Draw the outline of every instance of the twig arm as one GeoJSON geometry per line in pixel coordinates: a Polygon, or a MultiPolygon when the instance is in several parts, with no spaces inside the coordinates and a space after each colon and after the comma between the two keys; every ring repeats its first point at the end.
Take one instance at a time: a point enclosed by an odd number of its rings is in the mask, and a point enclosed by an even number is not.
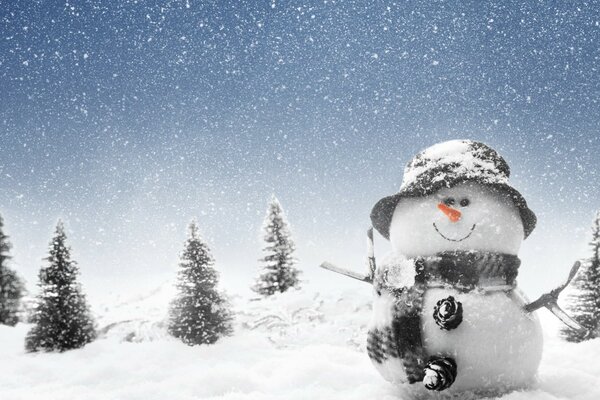
{"type": "Polygon", "coordinates": [[[372,279],[370,276],[362,274],[349,270],[339,267],[331,263],[327,262],[323,262],[320,266],[322,268],[338,273],[363,282],[372,283],[372,279]]]}
{"type": "Polygon", "coordinates": [[[580,261],[576,261],[570,271],[568,278],[564,283],[553,290],[540,296],[538,299],[524,306],[524,310],[529,313],[541,308],[545,307],[568,327],[576,331],[585,335],[589,335],[590,331],[581,325],[567,314],[559,307],[557,302],[560,294],[570,283],[577,273],[581,265],[580,261]]]}

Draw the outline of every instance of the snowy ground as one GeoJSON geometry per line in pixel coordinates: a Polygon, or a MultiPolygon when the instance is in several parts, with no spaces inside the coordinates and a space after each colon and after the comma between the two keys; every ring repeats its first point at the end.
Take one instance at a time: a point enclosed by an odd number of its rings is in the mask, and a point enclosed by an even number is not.
{"type": "MultiPolygon", "coordinates": [[[[375,372],[364,350],[366,326],[370,315],[370,295],[368,287],[361,293],[318,294],[310,291],[297,291],[271,299],[256,301],[240,298],[232,299],[237,311],[236,334],[212,346],[189,347],[165,335],[162,321],[172,290],[168,284],[147,295],[104,306],[99,311],[99,325],[103,333],[102,338],[82,349],[59,354],[52,353],[26,354],[23,350],[23,338],[29,326],[22,324],[14,328],[0,326],[0,400],[48,400],[93,399],[112,400],[264,399],[403,399],[407,397],[407,390],[389,385],[375,372]]],[[[600,398],[600,339],[576,345],[556,339],[554,321],[544,311],[542,318],[546,327],[546,344],[537,387],[525,392],[515,392],[502,396],[504,400],[532,399],[537,400],[563,399],[596,400],[600,398]]]]}

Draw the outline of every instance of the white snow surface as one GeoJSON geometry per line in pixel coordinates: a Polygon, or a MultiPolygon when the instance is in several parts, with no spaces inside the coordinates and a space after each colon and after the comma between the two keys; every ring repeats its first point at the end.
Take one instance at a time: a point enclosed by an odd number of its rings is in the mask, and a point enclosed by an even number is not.
{"type": "MultiPolygon", "coordinates": [[[[260,300],[239,297],[231,299],[236,311],[236,330],[233,336],[221,340],[215,345],[190,347],[168,336],[165,331],[164,317],[173,291],[169,283],[154,292],[128,300],[119,300],[98,310],[99,328],[104,332],[98,340],[84,348],[63,353],[24,353],[23,339],[30,326],[23,324],[13,327],[0,326],[0,399],[15,400],[67,400],[74,399],[131,400],[250,399],[407,399],[414,393],[408,386],[395,386],[387,382],[376,372],[365,351],[366,328],[371,315],[371,290],[367,284],[362,291],[318,293],[308,288],[260,300]]],[[[539,382],[530,390],[508,393],[500,398],[507,400],[549,400],[562,399],[595,400],[600,398],[600,339],[577,344],[566,343],[556,336],[558,323],[544,310],[541,315],[545,330],[545,349],[539,372],[539,382]]]]}

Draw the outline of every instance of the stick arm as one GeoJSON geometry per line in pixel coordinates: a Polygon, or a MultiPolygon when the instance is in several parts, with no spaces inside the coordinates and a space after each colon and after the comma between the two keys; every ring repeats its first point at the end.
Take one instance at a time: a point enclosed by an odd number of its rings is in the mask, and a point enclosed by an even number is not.
{"type": "Polygon", "coordinates": [[[589,330],[585,328],[567,314],[559,307],[557,302],[560,294],[570,283],[577,273],[581,265],[580,261],[576,261],[572,267],[566,281],[561,285],[549,292],[543,294],[536,300],[524,306],[524,311],[530,313],[544,307],[548,309],[553,314],[566,325],[570,328],[586,336],[590,334],[589,330]]]}
{"type": "Polygon", "coordinates": [[[368,274],[363,274],[353,271],[339,267],[331,263],[326,261],[321,263],[320,267],[349,277],[354,279],[368,283],[373,284],[376,268],[376,264],[374,252],[373,227],[370,227],[367,231],[367,254],[368,270],[368,274]]]}
{"type": "Polygon", "coordinates": [[[357,280],[372,284],[373,280],[369,275],[366,275],[353,271],[339,267],[327,261],[320,264],[320,267],[349,277],[357,280]]]}

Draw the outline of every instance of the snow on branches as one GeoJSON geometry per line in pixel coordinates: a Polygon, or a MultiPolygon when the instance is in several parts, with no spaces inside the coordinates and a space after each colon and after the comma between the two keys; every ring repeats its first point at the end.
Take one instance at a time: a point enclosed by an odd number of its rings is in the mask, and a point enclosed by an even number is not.
{"type": "Polygon", "coordinates": [[[587,339],[600,336],[600,210],[596,215],[592,229],[592,239],[589,244],[591,248],[591,254],[589,258],[585,260],[575,280],[573,289],[567,298],[567,309],[577,322],[590,330],[590,335],[587,336],[566,327],[561,330],[561,334],[566,340],[574,342],[580,342],[587,339]]]}
{"type": "Polygon", "coordinates": [[[262,271],[253,288],[254,291],[264,296],[272,295],[277,292],[284,292],[293,287],[298,287],[299,283],[299,272],[295,267],[295,260],[293,256],[295,248],[283,210],[277,198],[273,196],[269,204],[263,227],[266,246],[263,250],[266,255],[260,260],[263,264],[262,271]]]}
{"type": "Polygon", "coordinates": [[[3,232],[3,220],[0,215],[0,324],[15,326],[19,319],[18,317],[20,309],[20,305],[24,290],[24,284],[15,271],[8,267],[7,263],[10,258],[9,252],[12,247],[8,240],[8,236],[3,232]]]}
{"type": "Polygon", "coordinates": [[[232,318],[227,300],[217,291],[218,273],[214,268],[214,260],[207,245],[200,237],[196,223],[192,222],[189,228],[189,236],[186,242],[181,258],[177,284],[178,294],[171,304],[169,315],[169,333],[189,345],[210,344],[215,342],[222,336],[229,335],[232,331],[231,322],[232,318]]]}
{"type": "Polygon", "coordinates": [[[27,351],[36,351],[40,350],[53,351],[63,351],[82,347],[96,338],[95,325],[85,298],[78,280],[79,270],[75,261],[71,260],[70,249],[66,243],[66,236],[63,224],[59,221],[56,228],[55,234],[50,244],[49,255],[46,259],[48,263],[47,267],[42,267],[39,273],[39,282],[40,294],[38,295],[34,313],[32,317],[33,327],[27,334],[25,346],[27,351]]]}

